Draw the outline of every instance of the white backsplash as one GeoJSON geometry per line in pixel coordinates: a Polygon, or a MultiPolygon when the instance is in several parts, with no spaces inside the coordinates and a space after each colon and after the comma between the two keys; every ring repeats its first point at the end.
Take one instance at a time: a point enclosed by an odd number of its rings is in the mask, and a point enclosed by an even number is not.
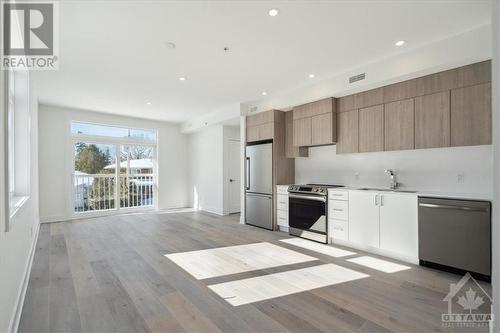
{"type": "Polygon", "coordinates": [[[402,189],[448,193],[458,193],[476,194],[488,197],[492,196],[493,166],[492,145],[484,146],[461,147],[384,152],[349,154],[336,155],[336,145],[309,148],[309,158],[296,158],[295,170],[296,184],[317,183],[338,184],[356,187],[389,187],[390,179],[388,175],[384,173],[384,169],[394,169],[402,189]]]}

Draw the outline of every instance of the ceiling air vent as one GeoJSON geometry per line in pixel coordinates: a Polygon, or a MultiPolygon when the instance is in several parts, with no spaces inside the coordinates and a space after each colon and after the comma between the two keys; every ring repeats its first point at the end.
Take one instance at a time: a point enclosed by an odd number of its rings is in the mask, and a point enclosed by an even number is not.
{"type": "Polygon", "coordinates": [[[349,83],[351,83],[351,84],[358,81],[363,80],[365,79],[366,75],[367,74],[364,73],[360,74],[353,76],[349,78],[349,83]]]}
{"type": "Polygon", "coordinates": [[[256,112],[258,109],[258,107],[256,106],[250,107],[250,110],[248,111],[252,112],[256,112]]]}

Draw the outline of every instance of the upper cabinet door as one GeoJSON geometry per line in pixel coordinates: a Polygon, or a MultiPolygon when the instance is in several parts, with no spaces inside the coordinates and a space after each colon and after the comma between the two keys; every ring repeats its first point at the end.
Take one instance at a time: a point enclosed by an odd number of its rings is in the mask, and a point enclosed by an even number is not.
{"type": "Polygon", "coordinates": [[[294,112],[290,111],[285,113],[285,154],[287,158],[304,157],[308,157],[308,148],[304,147],[295,147],[293,144],[294,137],[293,122],[293,113],[294,112]]]}
{"type": "Polygon", "coordinates": [[[450,146],[450,94],[449,90],[444,92],[422,96],[415,98],[415,148],[429,148],[446,147],[450,146]]]}
{"type": "Polygon", "coordinates": [[[359,112],[359,152],[367,152],[384,151],[384,105],[382,104],[358,110],[359,112]]]}
{"type": "Polygon", "coordinates": [[[297,147],[311,146],[312,142],[311,129],[311,117],[304,118],[298,119],[293,120],[293,145],[297,147]]]}
{"type": "Polygon", "coordinates": [[[332,116],[332,112],[311,117],[311,121],[312,140],[312,145],[316,145],[331,144],[333,143],[332,116]]]}
{"type": "Polygon", "coordinates": [[[399,101],[412,98],[416,96],[416,79],[413,79],[383,87],[384,103],[389,103],[395,101],[399,101]]]}
{"type": "Polygon", "coordinates": [[[383,103],[383,95],[384,93],[383,88],[378,88],[359,93],[354,95],[354,107],[357,109],[365,108],[371,106],[378,105],[383,103]]]}
{"type": "Polygon", "coordinates": [[[385,104],[384,116],[385,124],[384,146],[386,151],[397,150],[414,149],[414,99],[407,99],[405,100],[385,104]]]}
{"type": "Polygon", "coordinates": [[[491,102],[491,83],[487,83],[468,87],[452,90],[451,95],[451,146],[487,145],[491,144],[492,140],[491,117],[492,117],[491,102]]]}
{"type": "Polygon", "coordinates": [[[352,111],[342,112],[337,114],[337,135],[336,154],[355,153],[359,152],[358,135],[359,123],[358,114],[358,110],[350,110],[352,111]]]}

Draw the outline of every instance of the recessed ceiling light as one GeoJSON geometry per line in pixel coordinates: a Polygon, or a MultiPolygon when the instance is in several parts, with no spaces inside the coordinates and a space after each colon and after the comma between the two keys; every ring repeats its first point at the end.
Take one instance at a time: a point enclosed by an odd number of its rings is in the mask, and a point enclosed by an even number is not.
{"type": "Polygon", "coordinates": [[[262,92],[262,95],[265,96],[267,95],[267,92],[263,91],[265,92],[262,92]]]}
{"type": "Polygon", "coordinates": [[[268,13],[270,15],[268,16],[274,17],[278,15],[279,13],[279,9],[275,8],[271,8],[273,9],[270,9],[268,13]]]}
{"type": "Polygon", "coordinates": [[[152,106],[152,103],[148,101],[147,103],[146,101],[146,105],[150,106],[151,104],[152,106]]]}
{"type": "Polygon", "coordinates": [[[186,77],[182,76],[180,77],[179,78],[180,81],[185,81],[186,79],[186,77]]]}
{"type": "Polygon", "coordinates": [[[309,74],[308,77],[312,79],[313,78],[315,78],[315,75],[313,74],[309,74]]]}
{"type": "Polygon", "coordinates": [[[407,42],[404,40],[400,40],[396,42],[395,45],[398,46],[402,46],[407,42]]]}

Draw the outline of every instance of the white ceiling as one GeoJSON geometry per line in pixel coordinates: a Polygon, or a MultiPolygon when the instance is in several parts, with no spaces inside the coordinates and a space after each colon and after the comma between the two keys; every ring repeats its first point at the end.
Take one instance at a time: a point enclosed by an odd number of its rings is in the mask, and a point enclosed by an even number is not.
{"type": "Polygon", "coordinates": [[[490,22],[491,4],[489,0],[451,1],[420,1],[132,1],[67,1],[60,4],[60,70],[34,73],[41,103],[73,107],[146,118],[182,122],[211,113],[227,105],[259,99],[263,90],[270,96],[274,93],[326,79],[351,68],[466,31],[490,22]],[[281,9],[278,17],[271,17],[266,13],[273,7],[281,9]],[[408,40],[407,44],[399,49],[393,43],[401,39],[408,40]],[[171,50],[164,45],[170,41],[178,46],[171,50]],[[188,78],[183,83],[178,80],[181,75],[188,78]],[[312,80],[307,77],[312,72],[317,76],[312,80]],[[226,53],[222,50],[226,45],[231,49],[226,53]]]}

